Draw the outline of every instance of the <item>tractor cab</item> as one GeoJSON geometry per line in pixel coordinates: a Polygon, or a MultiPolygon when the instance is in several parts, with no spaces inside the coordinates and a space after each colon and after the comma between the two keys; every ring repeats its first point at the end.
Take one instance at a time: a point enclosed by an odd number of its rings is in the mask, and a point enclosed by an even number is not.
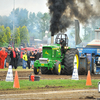
{"type": "Polygon", "coordinates": [[[55,41],[56,44],[59,44],[63,46],[64,48],[64,46],[68,46],[68,39],[67,34],[63,34],[59,33],[60,34],[57,34],[55,41]]]}
{"type": "Polygon", "coordinates": [[[64,54],[66,50],[63,50],[68,48],[68,39],[67,34],[63,34],[59,33],[60,34],[57,34],[55,41],[56,44],[60,44],[61,46],[61,55],[63,55],[64,54]]]}

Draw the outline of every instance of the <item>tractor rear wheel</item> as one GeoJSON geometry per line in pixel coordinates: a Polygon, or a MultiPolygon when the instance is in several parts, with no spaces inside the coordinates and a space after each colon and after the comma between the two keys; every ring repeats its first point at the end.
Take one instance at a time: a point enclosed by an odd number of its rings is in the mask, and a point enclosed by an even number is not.
{"type": "Polygon", "coordinates": [[[35,66],[34,68],[34,74],[37,74],[35,75],[39,74],[39,68],[38,70],[35,66]]]}
{"type": "Polygon", "coordinates": [[[74,64],[75,60],[74,62],[76,56],[76,65],[78,70],[79,64],[79,53],[77,49],[70,49],[66,51],[64,59],[64,74],[68,75],[72,75],[73,70],[75,65],[74,64]]]}
{"type": "Polygon", "coordinates": [[[55,74],[60,75],[61,73],[61,65],[60,61],[57,61],[55,65],[55,74]]]}

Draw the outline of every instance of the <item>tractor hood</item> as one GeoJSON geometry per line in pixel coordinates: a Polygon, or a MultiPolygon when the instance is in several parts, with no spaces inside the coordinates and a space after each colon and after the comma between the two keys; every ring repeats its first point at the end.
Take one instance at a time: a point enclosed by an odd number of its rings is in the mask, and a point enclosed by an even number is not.
{"type": "Polygon", "coordinates": [[[52,59],[56,59],[59,60],[56,58],[60,58],[61,54],[61,49],[60,51],[61,47],[61,46],[57,44],[58,45],[53,45],[43,46],[42,51],[43,49],[43,58],[48,58],[54,60],[52,59]]]}
{"type": "Polygon", "coordinates": [[[61,48],[60,44],[57,44],[53,45],[47,45],[45,46],[44,44],[43,48],[48,48],[57,49],[61,49],[61,48]]]}

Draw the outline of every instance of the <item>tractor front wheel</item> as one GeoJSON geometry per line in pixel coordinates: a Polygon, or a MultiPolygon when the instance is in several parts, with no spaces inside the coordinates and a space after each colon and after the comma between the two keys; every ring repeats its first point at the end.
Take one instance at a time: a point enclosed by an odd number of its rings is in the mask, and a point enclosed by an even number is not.
{"type": "Polygon", "coordinates": [[[60,61],[57,61],[55,65],[55,74],[60,75],[61,73],[61,65],[60,61]]]}
{"type": "Polygon", "coordinates": [[[35,66],[34,68],[34,74],[37,74],[35,75],[39,74],[39,68],[38,70],[35,66]]]}
{"type": "Polygon", "coordinates": [[[41,73],[44,74],[52,74],[52,71],[50,69],[49,71],[47,67],[41,67],[41,73]]]}

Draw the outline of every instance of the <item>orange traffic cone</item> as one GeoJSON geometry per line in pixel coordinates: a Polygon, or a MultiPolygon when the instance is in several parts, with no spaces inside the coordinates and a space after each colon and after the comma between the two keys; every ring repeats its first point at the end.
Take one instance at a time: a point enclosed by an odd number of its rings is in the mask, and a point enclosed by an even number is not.
{"type": "Polygon", "coordinates": [[[88,86],[92,85],[91,80],[90,70],[88,70],[88,72],[86,84],[88,86]]]}
{"type": "Polygon", "coordinates": [[[17,70],[15,73],[15,77],[13,87],[16,88],[20,88],[18,77],[17,70]]]}

